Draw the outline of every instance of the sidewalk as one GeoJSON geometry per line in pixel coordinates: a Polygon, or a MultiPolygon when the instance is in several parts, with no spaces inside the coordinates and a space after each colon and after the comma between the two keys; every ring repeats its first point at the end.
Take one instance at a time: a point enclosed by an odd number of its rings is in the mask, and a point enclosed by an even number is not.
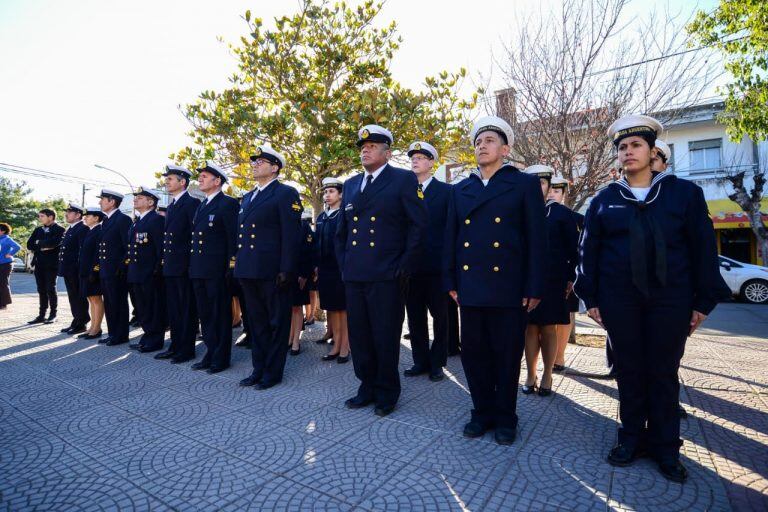
{"type": "MultiPolygon", "coordinates": [[[[319,361],[326,348],[306,341],[301,355],[288,358],[284,383],[266,391],[238,388],[237,381],[250,373],[250,353],[233,347],[233,368],[215,376],[190,370],[189,363],[175,366],[129,350],[126,345],[106,347],[58,333],[69,321],[65,294],[57,324],[29,327],[25,322],[36,315],[37,296],[29,293],[14,296],[14,304],[0,316],[0,510],[404,510],[471,510],[475,511],[552,510],[768,510],[768,344],[765,339],[706,330],[689,341],[681,372],[681,400],[690,417],[682,421],[684,461],[691,475],[685,486],[663,480],[647,459],[627,468],[613,468],[603,460],[616,439],[617,395],[614,381],[556,375],[553,398],[519,395],[520,428],[514,446],[498,447],[490,434],[476,441],[460,436],[471,405],[459,358],[449,358],[448,379],[436,384],[424,378],[403,378],[403,392],[395,413],[380,419],[369,409],[347,411],[342,402],[357,390],[352,366],[319,361]]],[[[605,373],[603,350],[569,346],[567,366],[589,373],[605,373]]],[[[31,276],[13,275],[13,289],[29,291],[31,276]]],[[[403,340],[401,370],[412,364],[408,344],[403,340]]],[[[322,324],[305,333],[308,341],[322,336],[322,324]]]]}

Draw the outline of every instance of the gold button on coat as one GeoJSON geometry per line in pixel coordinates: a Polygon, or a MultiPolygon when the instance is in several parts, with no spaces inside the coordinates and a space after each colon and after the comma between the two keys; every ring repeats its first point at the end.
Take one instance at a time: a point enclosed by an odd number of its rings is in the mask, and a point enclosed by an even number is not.
{"type": "Polygon", "coordinates": [[[468,265],[464,265],[463,268],[463,270],[467,271],[469,268],[469,266],[468,265]]]}
{"type": "Polygon", "coordinates": [[[374,242],[370,242],[370,247],[374,247],[375,245],[375,243],[374,242]]]}
{"type": "Polygon", "coordinates": [[[470,219],[466,219],[465,222],[465,224],[468,224],[466,225],[470,224],[470,219]]]}
{"type": "Polygon", "coordinates": [[[499,242],[494,242],[493,245],[493,247],[497,248],[501,246],[500,245],[499,242]]]}
{"type": "Polygon", "coordinates": [[[464,247],[468,247],[470,246],[469,242],[464,242],[464,247]]]}
{"type": "Polygon", "coordinates": [[[498,272],[499,271],[499,267],[498,266],[494,266],[493,269],[494,272],[498,272]]]}
{"type": "Polygon", "coordinates": [[[500,217],[496,217],[495,220],[496,223],[500,223],[501,222],[501,218],[500,217]]]}
{"type": "Polygon", "coordinates": [[[357,242],[356,241],[352,241],[352,245],[355,246],[357,245],[357,242]]]}

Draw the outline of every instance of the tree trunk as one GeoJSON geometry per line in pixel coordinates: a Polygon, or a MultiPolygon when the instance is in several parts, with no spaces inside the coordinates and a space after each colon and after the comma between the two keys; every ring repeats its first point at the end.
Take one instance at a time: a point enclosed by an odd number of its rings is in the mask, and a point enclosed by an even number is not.
{"type": "Polygon", "coordinates": [[[750,222],[750,226],[756,238],[757,244],[760,249],[760,253],[764,266],[768,261],[768,230],[762,220],[762,216],[760,212],[764,185],[766,180],[764,174],[756,172],[754,176],[754,187],[749,193],[744,186],[744,182],[745,170],[732,176],[726,178],[734,188],[734,193],[728,195],[729,199],[737,203],[748,216],[750,222]]]}

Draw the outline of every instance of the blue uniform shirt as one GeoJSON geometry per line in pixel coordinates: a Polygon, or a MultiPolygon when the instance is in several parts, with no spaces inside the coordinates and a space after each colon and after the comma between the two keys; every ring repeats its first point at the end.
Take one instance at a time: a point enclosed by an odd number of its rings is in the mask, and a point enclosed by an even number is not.
{"type": "Polygon", "coordinates": [[[476,172],[453,186],[446,223],[444,285],[446,291],[456,290],[460,305],[480,307],[522,307],[522,298],[541,298],[543,294],[543,281],[545,270],[546,238],[544,202],[538,177],[523,173],[510,165],[505,165],[495,173],[485,186],[476,172]]]}

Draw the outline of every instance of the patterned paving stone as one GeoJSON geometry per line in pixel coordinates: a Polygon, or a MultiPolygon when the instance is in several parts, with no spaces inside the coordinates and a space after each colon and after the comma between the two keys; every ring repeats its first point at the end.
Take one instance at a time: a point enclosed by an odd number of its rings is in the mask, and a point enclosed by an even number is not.
{"type": "Polygon", "coordinates": [[[288,512],[302,512],[306,511],[329,512],[343,512],[351,510],[353,506],[337,500],[333,497],[305,487],[301,484],[281,477],[277,477],[263,486],[250,490],[221,509],[225,511],[251,511],[278,510],[288,512]]]}
{"type": "Polygon", "coordinates": [[[207,401],[226,408],[233,409],[238,409],[249,405],[256,404],[262,400],[262,395],[258,393],[252,388],[245,388],[241,387],[235,382],[221,378],[209,378],[204,380],[197,382],[172,386],[170,389],[176,392],[188,395],[192,398],[207,401]]]}
{"type": "Polygon", "coordinates": [[[241,408],[239,412],[250,416],[266,418],[268,421],[282,425],[287,421],[300,417],[305,414],[320,409],[324,404],[307,399],[302,399],[294,395],[290,395],[280,392],[279,386],[262,391],[250,389],[240,391],[247,393],[254,393],[259,396],[259,400],[252,404],[241,408]]]}
{"type": "Polygon", "coordinates": [[[323,437],[335,442],[342,442],[361,430],[366,428],[379,419],[367,408],[356,410],[351,410],[341,407],[330,405],[307,413],[298,417],[281,422],[283,425],[306,435],[323,437]]]}
{"type": "Polygon", "coordinates": [[[398,459],[406,462],[410,462],[429,445],[435,441],[441,434],[439,431],[421,428],[389,418],[385,418],[374,422],[367,428],[345,438],[343,442],[352,447],[362,448],[372,454],[385,456],[398,459]]]}

